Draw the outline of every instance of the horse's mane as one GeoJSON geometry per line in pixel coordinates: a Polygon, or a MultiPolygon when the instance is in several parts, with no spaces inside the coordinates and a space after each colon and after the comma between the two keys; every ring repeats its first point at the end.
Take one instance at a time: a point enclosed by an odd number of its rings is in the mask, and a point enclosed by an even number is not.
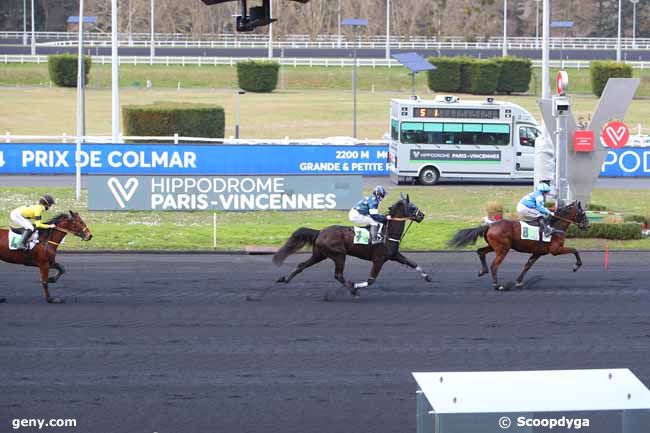
{"type": "Polygon", "coordinates": [[[60,213],[58,214],[50,220],[45,222],[45,224],[52,224],[57,225],[63,220],[65,220],[69,218],[69,214],[67,213],[60,213]]]}

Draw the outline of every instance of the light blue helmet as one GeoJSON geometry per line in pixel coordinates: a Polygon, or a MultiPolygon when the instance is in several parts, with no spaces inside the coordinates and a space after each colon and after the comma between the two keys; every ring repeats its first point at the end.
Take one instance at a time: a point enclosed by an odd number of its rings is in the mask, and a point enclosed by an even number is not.
{"type": "Polygon", "coordinates": [[[550,186],[546,183],[542,182],[538,184],[536,190],[543,193],[549,193],[551,190],[550,186]]]}
{"type": "Polygon", "coordinates": [[[376,186],[373,192],[376,197],[381,200],[382,199],[386,196],[387,192],[384,187],[383,187],[379,185],[377,186],[376,186]]]}

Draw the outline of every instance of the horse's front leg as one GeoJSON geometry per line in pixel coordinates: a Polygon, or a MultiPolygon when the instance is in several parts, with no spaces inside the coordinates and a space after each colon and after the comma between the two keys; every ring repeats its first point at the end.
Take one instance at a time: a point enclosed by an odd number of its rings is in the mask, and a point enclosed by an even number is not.
{"type": "Polygon", "coordinates": [[[50,303],[63,303],[65,300],[58,298],[50,296],[48,284],[49,280],[49,271],[50,267],[49,262],[42,262],[39,266],[40,276],[42,288],[47,302],[50,303]]]}
{"type": "Polygon", "coordinates": [[[421,267],[416,263],[404,256],[400,252],[389,259],[393,260],[401,264],[403,264],[419,272],[421,277],[427,282],[431,282],[432,280],[431,276],[423,271],[421,267]]]}
{"type": "Polygon", "coordinates": [[[573,272],[576,272],[582,265],[582,261],[580,256],[578,252],[575,248],[570,248],[560,245],[558,246],[551,246],[550,253],[554,256],[561,255],[565,255],[570,253],[574,255],[576,259],[576,262],[573,267],[573,272]]]}
{"type": "Polygon", "coordinates": [[[48,278],[48,283],[52,284],[57,282],[62,275],[66,272],[64,267],[58,263],[54,262],[53,264],[49,266],[49,269],[53,269],[57,270],[57,272],[55,276],[51,277],[48,278]]]}
{"type": "Polygon", "coordinates": [[[364,282],[357,283],[353,284],[351,288],[349,288],[351,293],[353,297],[358,297],[358,289],[365,288],[371,286],[375,281],[383,266],[386,260],[382,258],[381,259],[377,259],[373,261],[373,266],[372,266],[369,278],[364,282]]]}

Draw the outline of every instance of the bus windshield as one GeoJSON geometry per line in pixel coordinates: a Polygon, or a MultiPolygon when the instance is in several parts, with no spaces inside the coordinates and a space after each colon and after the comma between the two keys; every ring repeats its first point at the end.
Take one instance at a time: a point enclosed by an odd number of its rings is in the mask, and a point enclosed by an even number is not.
{"type": "Polygon", "coordinates": [[[440,145],[444,144],[467,145],[493,145],[502,146],[510,144],[510,124],[489,123],[423,122],[408,122],[402,122],[400,126],[400,142],[407,144],[436,144],[440,145]]]}

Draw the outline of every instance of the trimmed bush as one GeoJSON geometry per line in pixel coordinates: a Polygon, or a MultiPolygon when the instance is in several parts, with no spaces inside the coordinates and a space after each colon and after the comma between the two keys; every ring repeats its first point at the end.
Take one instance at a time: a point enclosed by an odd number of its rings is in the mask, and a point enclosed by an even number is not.
{"type": "Polygon", "coordinates": [[[641,225],[637,223],[607,224],[608,223],[598,223],[596,224],[592,224],[588,230],[583,231],[572,225],[568,228],[567,235],[568,238],[598,238],[616,240],[625,240],[640,239],[642,238],[641,225]]]}
{"type": "MultiPolygon", "coordinates": [[[[63,54],[61,55],[48,55],[48,68],[50,80],[60,87],[77,87],[78,61],[78,56],[69,54],[63,54]]],[[[87,56],[84,56],[84,64],[85,80],[84,84],[88,84],[88,78],[92,63],[91,58],[87,56]]]]}
{"type": "Polygon", "coordinates": [[[478,94],[494,94],[497,88],[500,72],[499,64],[493,60],[489,60],[487,61],[478,61],[472,64],[471,72],[471,93],[478,94]]]}
{"type": "Polygon", "coordinates": [[[472,75],[472,65],[478,61],[476,59],[468,56],[464,56],[462,57],[458,57],[457,60],[460,65],[460,84],[459,91],[462,93],[471,93],[472,75]]]}
{"type": "Polygon", "coordinates": [[[205,104],[191,104],[159,102],[149,105],[127,105],[122,107],[122,117],[125,135],[132,136],[172,136],[176,133],[182,136],[214,138],[224,137],[225,121],[224,109],[220,106],[205,104]]]}
{"type": "Polygon", "coordinates": [[[632,77],[632,69],[630,65],[613,61],[592,61],[590,65],[590,72],[592,92],[599,98],[602,94],[609,78],[628,78],[632,77]]]}
{"type": "Polygon", "coordinates": [[[497,92],[506,94],[517,93],[524,93],[528,91],[532,72],[532,62],[528,59],[524,59],[513,57],[505,57],[495,60],[500,66],[500,72],[497,87],[497,92]]]}
{"type": "Polygon", "coordinates": [[[427,60],[438,69],[427,71],[428,85],[430,90],[437,92],[457,92],[460,88],[460,64],[455,58],[447,57],[431,57],[427,60]]]}
{"type": "Polygon", "coordinates": [[[268,61],[245,61],[237,63],[237,69],[238,83],[240,88],[246,91],[258,93],[269,93],[276,89],[278,81],[280,63],[268,61]]]}
{"type": "Polygon", "coordinates": [[[606,206],[592,203],[589,203],[586,210],[593,211],[607,211],[608,209],[606,206]]]}
{"type": "Polygon", "coordinates": [[[624,221],[627,222],[634,222],[642,224],[647,224],[648,222],[648,218],[642,215],[636,215],[630,214],[632,215],[624,215],[624,221]]]}

